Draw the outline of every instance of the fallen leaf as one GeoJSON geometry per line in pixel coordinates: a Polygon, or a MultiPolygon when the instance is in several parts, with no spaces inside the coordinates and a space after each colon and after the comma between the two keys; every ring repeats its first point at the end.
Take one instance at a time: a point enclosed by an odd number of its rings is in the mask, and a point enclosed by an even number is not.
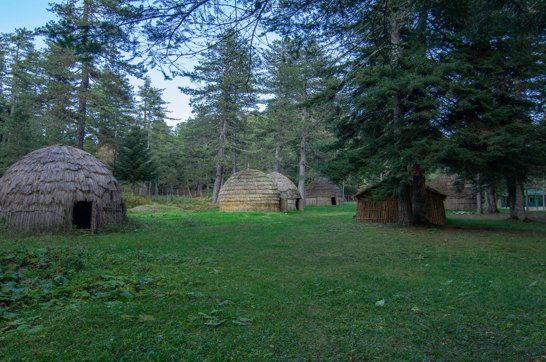
{"type": "Polygon", "coordinates": [[[138,320],[141,321],[151,321],[155,320],[155,317],[150,315],[141,314],[138,316],[138,320]]]}

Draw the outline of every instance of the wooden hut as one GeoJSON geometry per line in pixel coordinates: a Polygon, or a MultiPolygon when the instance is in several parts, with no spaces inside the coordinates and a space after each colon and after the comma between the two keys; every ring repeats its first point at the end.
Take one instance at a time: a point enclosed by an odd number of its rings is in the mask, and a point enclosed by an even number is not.
{"type": "MultiPolygon", "coordinates": [[[[387,198],[383,200],[377,200],[373,199],[374,191],[380,186],[376,185],[359,192],[356,196],[357,200],[357,204],[356,221],[382,223],[398,223],[398,202],[397,197],[393,196],[387,198]]],[[[427,218],[432,224],[439,225],[447,224],[444,206],[445,195],[432,188],[427,186],[427,218]]]]}
{"type": "Polygon", "coordinates": [[[280,192],[274,182],[264,173],[260,171],[251,169],[238,172],[232,175],[225,183],[220,191],[218,198],[221,212],[280,212],[280,192]]]}
{"type": "Polygon", "coordinates": [[[343,203],[343,199],[342,194],[338,186],[337,186],[331,181],[327,178],[321,177],[311,182],[307,187],[305,191],[305,204],[308,206],[338,206],[343,203]]]}
{"type": "Polygon", "coordinates": [[[463,182],[457,183],[457,175],[447,175],[443,174],[435,178],[428,182],[431,187],[446,195],[445,208],[449,210],[472,210],[477,208],[477,200],[471,184],[467,182],[463,182]]]}
{"type": "Polygon", "coordinates": [[[69,230],[74,227],[93,231],[101,225],[122,222],[125,218],[126,211],[120,188],[118,183],[106,166],[89,153],[73,147],[56,145],[33,151],[11,166],[0,179],[0,221],[18,230],[43,230],[52,231],[69,230]]]}
{"type": "Polygon", "coordinates": [[[298,190],[294,183],[290,179],[283,175],[277,172],[273,172],[267,175],[276,185],[280,193],[280,211],[285,212],[289,210],[295,210],[304,211],[304,203],[298,190]]]}

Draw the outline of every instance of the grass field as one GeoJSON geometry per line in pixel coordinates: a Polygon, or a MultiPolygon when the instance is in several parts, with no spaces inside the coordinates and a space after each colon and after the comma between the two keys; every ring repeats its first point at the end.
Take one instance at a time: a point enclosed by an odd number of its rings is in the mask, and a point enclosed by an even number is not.
{"type": "Polygon", "coordinates": [[[11,235],[4,232],[0,237],[0,358],[4,360],[282,360],[360,360],[364,359],[441,360],[545,360],[545,309],[546,222],[508,223],[501,217],[450,215],[448,228],[402,228],[353,222],[354,203],[335,208],[319,207],[283,214],[248,213],[222,214],[215,210],[195,212],[166,207],[144,206],[129,214],[138,225],[93,235],[78,233],[66,235],[11,235]]]}

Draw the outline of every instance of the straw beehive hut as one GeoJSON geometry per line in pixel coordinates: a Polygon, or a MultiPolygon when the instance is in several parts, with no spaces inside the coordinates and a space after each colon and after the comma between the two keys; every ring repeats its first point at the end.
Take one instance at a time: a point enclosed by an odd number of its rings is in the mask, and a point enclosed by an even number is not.
{"type": "Polygon", "coordinates": [[[276,185],[280,193],[280,211],[285,212],[289,210],[296,210],[303,211],[304,207],[304,203],[298,190],[294,183],[290,179],[283,175],[277,172],[273,172],[267,175],[276,185]]]}
{"type": "Polygon", "coordinates": [[[343,202],[342,194],[338,186],[337,186],[327,178],[321,177],[311,182],[307,187],[305,191],[305,204],[308,206],[337,206],[342,204],[343,202]]]}
{"type": "MultiPolygon", "coordinates": [[[[356,221],[382,223],[394,223],[398,222],[398,202],[397,197],[393,196],[379,201],[373,199],[373,195],[378,185],[366,189],[356,195],[357,201],[356,221]]],[[[445,195],[432,188],[427,186],[427,218],[430,223],[437,225],[443,225],[447,223],[444,206],[445,195]]]]}
{"type": "Polygon", "coordinates": [[[232,175],[225,183],[220,191],[218,199],[220,206],[220,212],[280,212],[280,192],[274,182],[264,173],[260,171],[251,169],[246,170],[238,172],[232,175]]]}
{"type": "Polygon", "coordinates": [[[469,210],[477,208],[477,201],[471,184],[464,182],[457,186],[456,185],[457,176],[453,175],[447,175],[443,174],[430,181],[429,185],[435,189],[446,195],[445,208],[449,210],[469,210]]]}
{"type": "Polygon", "coordinates": [[[25,156],[9,168],[0,180],[0,221],[18,230],[47,230],[52,231],[69,230],[75,227],[95,231],[100,225],[123,222],[125,215],[125,206],[118,183],[109,170],[92,155],[74,147],[56,145],[37,150],[25,156]]]}

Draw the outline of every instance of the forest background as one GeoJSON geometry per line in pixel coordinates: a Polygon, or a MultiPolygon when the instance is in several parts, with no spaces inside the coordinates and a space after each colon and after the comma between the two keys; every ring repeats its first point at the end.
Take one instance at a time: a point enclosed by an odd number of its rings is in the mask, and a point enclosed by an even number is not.
{"type": "Polygon", "coordinates": [[[69,144],[95,154],[138,194],[168,193],[201,196],[210,193],[215,203],[222,183],[234,172],[248,167],[283,173],[296,181],[303,196],[307,181],[321,174],[346,185],[346,194],[380,182],[380,197],[398,195],[400,225],[425,222],[422,202],[426,177],[439,171],[454,173],[491,194],[508,192],[512,217],[524,219],[523,184],[543,179],[546,161],[544,105],[545,3],[538,1],[481,1],[461,0],[446,2],[390,0],[378,1],[207,1],[65,0],[49,4],[56,19],[36,29],[19,29],[0,36],[0,174],[26,153],[49,144],[69,144]],[[190,79],[191,85],[179,89],[191,97],[192,117],[173,128],[166,125],[169,117],[161,89],[155,88],[145,71],[158,68],[169,80],[190,79]],[[130,77],[142,78],[145,82],[135,90],[130,77]],[[36,37],[44,37],[46,46],[37,50],[36,37]]]}

